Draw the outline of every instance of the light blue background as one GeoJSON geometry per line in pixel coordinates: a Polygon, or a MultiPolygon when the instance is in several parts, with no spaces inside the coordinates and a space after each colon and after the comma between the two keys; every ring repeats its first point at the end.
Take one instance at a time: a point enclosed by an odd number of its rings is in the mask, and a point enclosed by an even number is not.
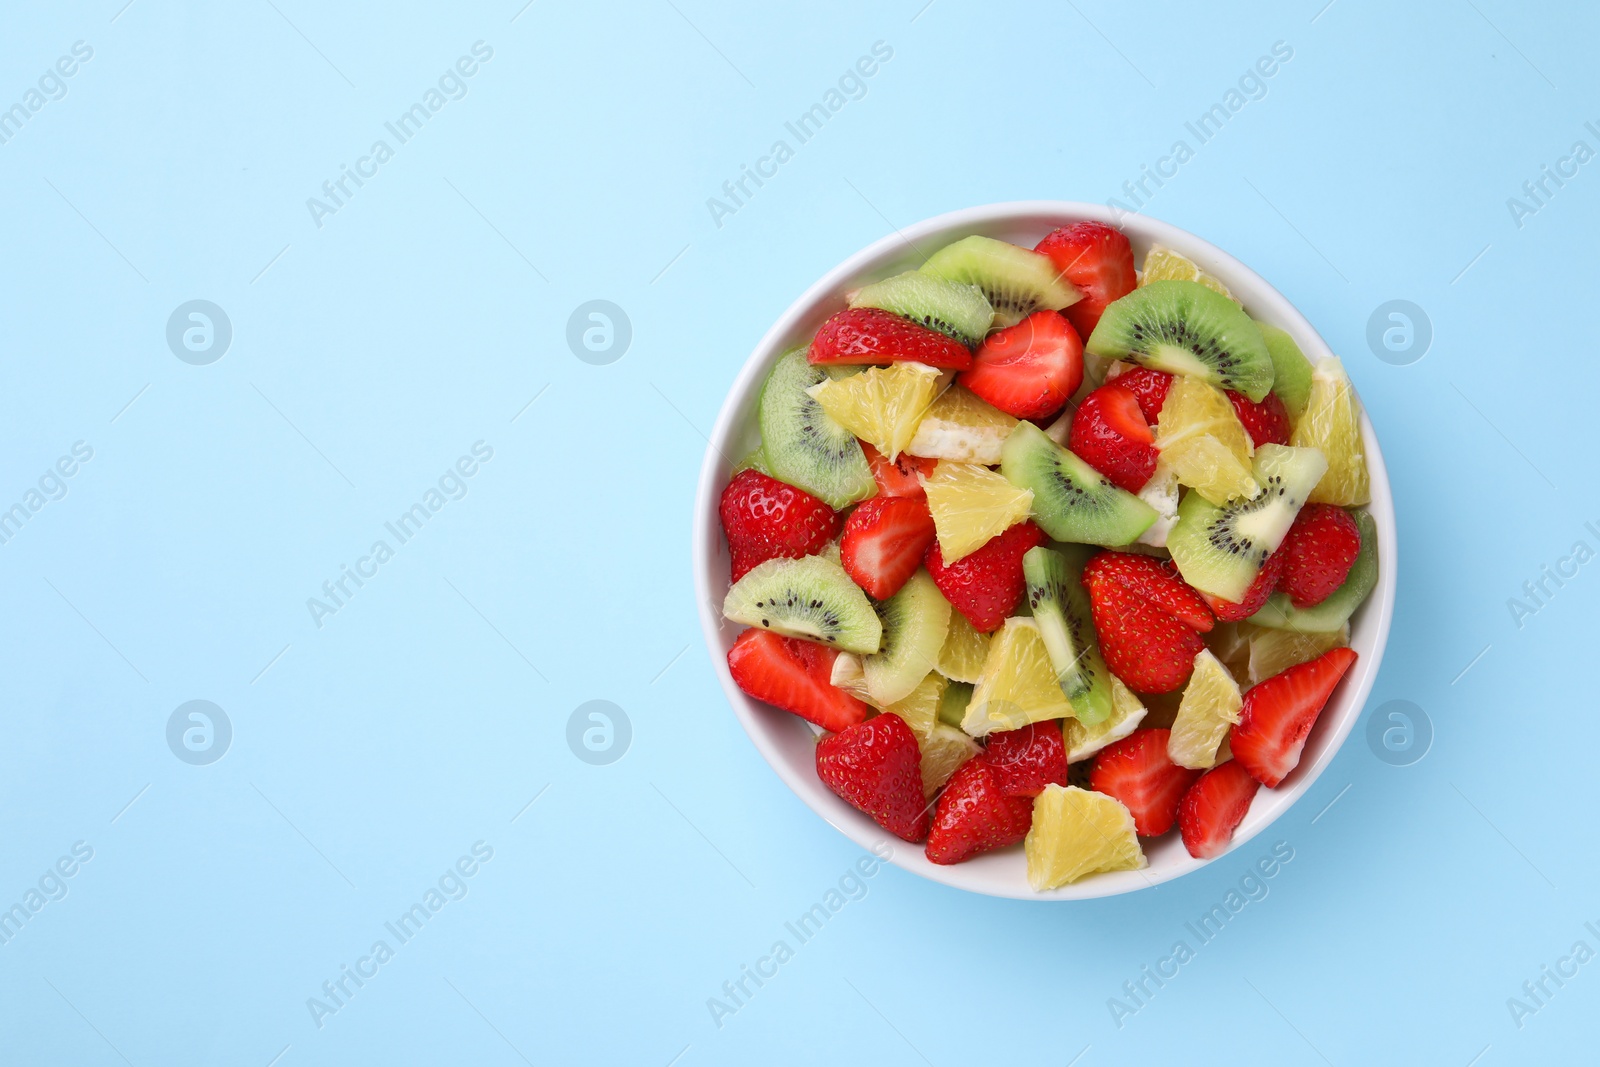
{"type": "Polygon", "coordinates": [[[415,1063],[1115,1063],[1248,1058],[1287,1064],[1571,1062],[1591,1056],[1600,963],[1590,963],[1519,1029],[1506,1004],[1599,921],[1593,678],[1600,563],[1585,567],[1519,628],[1506,600],[1595,533],[1593,302],[1600,163],[1590,163],[1519,228],[1505,203],[1600,119],[1592,51],[1600,20],[1586,5],[1320,3],[984,5],[952,0],[741,8],[699,0],[355,5],[103,0],[7,8],[0,36],[0,107],[18,100],[78,40],[95,54],[1,149],[0,506],[10,506],[77,440],[95,455],[0,551],[4,742],[0,747],[0,908],[18,900],[78,840],[95,855],[0,951],[0,1061],[100,1065],[415,1063]],[[696,624],[688,552],[692,494],[707,432],[736,370],[767,325],[821,272],[894,227],[962,206],[1029,197],[1104,201],[1153,162],[1277,40],[1294,55],[1146,209],[1229,249],[1279,287],[1342,354],[1381,435],[1394,484],[1403,560],[1394,630],[1371,706],[1407,698],[1433,719],[1433,749],[1409,768],[1380,763],[1359,727],[1327,774],[1273,831],[1195,876],[1119,899],[1052,907],[963,896],[887,867],[721,1029],[705,1006],[862,855],[788,793],[743,736],[720,693],[696,624]],[[319,1030],[305,1005],[478,840],[495,850],[467,887],[319,1030]],[[1269,888],[1119,1029],[1106,1002],[1157,959],[1279,839],[1295,851],[1269,888]],[[479,440],[494,458],[320,630],[305,605],[479,440]],[[305,205],[479,39],[494,57],[320,229],[305,205]],[[866,87],[720,228],[705,205],[879,40],[894,51],[866,87]],[[614,700],[632,718],[632,747],[609,767],[580,763],[564,740],[568,714],[590,699],[614,700]],[[1381,363],[1365,343],[1368,315],[1394,297],[1425,307],[1436,336],[1420,363],[1381,363]],[[235,337],[220,362],[191,367],[165,345],[168,314],[196,297],[225,308],[235,337]],[[219,763],[191,767],[166,746],[167,716],[193,698],[224,707],[235,735],[219,763]],[[572,309],[597,297],[625,308],[635,336],[620,362],[581,363],[564,341],[572,309]]]}

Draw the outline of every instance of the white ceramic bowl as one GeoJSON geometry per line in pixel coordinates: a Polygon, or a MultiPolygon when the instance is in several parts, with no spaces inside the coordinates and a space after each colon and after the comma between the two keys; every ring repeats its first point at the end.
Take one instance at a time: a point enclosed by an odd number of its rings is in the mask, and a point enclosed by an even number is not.
{"type": "MultiPolygon", "coordinates": [[[[887,840],[894,846],[893,863],[933,881],[981,894],[1026,899],[1085,899],[1133,892],[1188,873],[1210,863],[1190,857],[1175,832],[1143,845],[1150,864],[1143,870],[1096,875],[1053,891],[1036,894],[1026,882],[1024,856],[1020,845],[947,867],[929,863],[920,846],[898,841],[834,794],[816,777],[813,730],[802,719],[749,698],[738,688],[727,669],[726,654],[741,627],[723,621],[719,611],[729,585],[729,554],[716,510],[732,464],[760,442],[755,411],[761,386],[780,352],[808,340],[827,317],[843,308],[845,291],[920,265],[924,256],[963,236],[981,234],[1031,247],[1054,227],[1087,218],[1107,222],[1128,234],[1138,260],[1153,243],[1176,249],[1225,282],[1253,317],[1287,330],[1312,362],[1333,353],[1313,327],[1276,289],[1232,256],[1186,231],[1140,215],[1115,219],[1104,206],[1077,202],[1033,201],[990,205],[953,212],[915,224],[846,258],[793,303],[761,340],[743,366],[719,414],[702,467],[693,522],[694,578],[703,632],[724,689],[741,725],[784,782],[821,817],[863,848],[887,840]]],[[[1396,582],[1397,544],[1389,479],[1373,428],[1363,415],[1363,431],[1372,492],[1371,511],[1379,536],[1380,576],[1376,589],[1351,620],[1351,644],[1360,656],[1325,708],[1307,742],[1298,768],[1276,789],[1261,789],[1231,842],[1234,850],[1259,834],[1291,807],[1324,771],[1355,724],[1378,671],[1390,626],[1396,582]]]]}

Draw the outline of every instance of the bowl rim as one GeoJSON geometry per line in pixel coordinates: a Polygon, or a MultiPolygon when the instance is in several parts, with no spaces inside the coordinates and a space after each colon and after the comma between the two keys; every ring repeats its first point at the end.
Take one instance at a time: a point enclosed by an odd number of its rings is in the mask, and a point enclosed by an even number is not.
{"type": "Polygon", "coordinates": [[[796,768],[785,758],[773,733],[804,721],[747,697],[738,687],[727,667],[720,606],[728,584],[714,569],[722,536],[716,507],[734,461],[726,451],[747,424],[768,369],[807,321],[819,320],[825,303],[831,315],[843,293],[873,275],[884,276],[923,259],[917,240],[1028,228],[1042,236],[1056,226],[1090,219],[1120,228],[1137,244],[1161,243],[1191,258],[1230,287],[1255,317],[1287,330],[1312,362],[1335,354],[1305,316],[1273,286],[1241,261],[1200,237],[1158,219],[1085,202],[1038,200],[994,203],[947,212],[898,229],[845,258],[804,291],[772,324],[745,360],[723,402],[708,441],[697,486],[691,547],[702,636],[735,716],[763,759],[807,806],[857,845],[882,852],[887,840],[895,865],[936,883],[983,895],[1035,901],[1094,899],[1147,889],[1201,869],[1240,848],[1289,811],[1330,765],[1360,717],[1383,659],[1392,619],[1398,569],[1397,538],[1391,488],[1378,438],[1363,405],[1361,421],[1372,499],[1366,507],[1377,528],[1380,565],[1377,586],[1352,620],[1351,646],[1368,645],[1321,714],[1302,762],[1278,789],[1260,790],[1226,851],[1208,860],[1193,859],[1182,849],[1161,848],[1163,863],[1138,870],[1100,874],[1054,890],[1035,892],[1024,878],[1020,850],[1012,848],[947,867],[929,863],[919,846],[906,846],[825,788],[812,767],[796,768]]]}

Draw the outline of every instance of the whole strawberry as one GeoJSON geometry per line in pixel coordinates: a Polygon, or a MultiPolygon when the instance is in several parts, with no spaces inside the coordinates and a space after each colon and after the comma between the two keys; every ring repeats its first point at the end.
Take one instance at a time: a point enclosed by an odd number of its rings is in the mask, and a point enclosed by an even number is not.
{"type": "Polygon", "coordinates": [[[949,565],[944,564],[937,540],[928,549],[924,562],[939,591],[980,633],[988,633],[998,628],[1017,606],[1025,587],[1021,558],[1027,551],[1044,543],[1045,535],[1039,527],[1029,521],[1014,525],[973,552],[949,565]]]}
{"type": "Polygon", "coordinates": [[[1291,423],[1283,401],[1274,393],[1268,393],[1261,402],[1255,403],[1239,393],[1229,391],[1227,395],[1240,421],[1248,432],[1254,447],[1269,443],[1288,445],[1291,434],[1291,423]]]}
{"type": "Polygon", "coordinates": [[[732,556],[732,579],[736,581],[758,564],[777,557],[800,558],[820,551],[839,533],[839,514],[826,504],[801,490],[749,468],[736,475],[725,489],[720,499],[719,513],[732,556]]]}
{"type": "Polygon", "coordinates": [[[823,739],[816,746],[817,775],[834,793],[873,819],[886,830],[909,842],[921,842],[929,833],[929,816],[922,787],[920,750],[914,733],[899,716],[886,712],[823,739]]]}
{"type": "Polygon", "coordinates": [[[981,755],[970,759],[958,768],[939,797],[927,838],[926,855],[932,863],[944,865],[958,863],[977,853],[1022,842],[1031,826],[1033,798],[1005,796],[995,771],[981,755]]]}
{"type": "Polygon", "coordinates": [[[1049,784],[1066,785],[1068,769],[1067,754],[1060,722],[1052,720],[1028,725],[1016,730],[995,732],[988,735],[982,757],[994,771],[1001,793],[1011,797],[1036,797],[1049,784]]]}
{"type": "MultiPolygon", "coordinates": [[[[1124,580],[1135,573],[1133,569],[1108,558],[1124,554],[1102,553],[1085,566],[1082,582],[1089,595],[1091,615],[1107,667],[1131,689],[1139,693],[1160,694],[1179,690],[1191,674],[1194,658],[1205,646],[1195,623],[1210,619],[1209,609],[1193,590],[1194,602],[1165,590],[1162,595],[1184,611],[1184,619],[1139,592],[1137,582],[1129,584],[1124,580]]],[[[1143,592],[1161,587],[1153,580],[1143,592]]]]}
{"type": "Polygon", "coordinates": [[[1321,603],[1343,583],[1360,550],[1360,531],[1353,518],[1342,508],[1329,504],[1309,504],[1302,508],[1275,555],[1284,555],[1285,561],[1281,586],[1296,607],[1305,608],[1321,603]]]}

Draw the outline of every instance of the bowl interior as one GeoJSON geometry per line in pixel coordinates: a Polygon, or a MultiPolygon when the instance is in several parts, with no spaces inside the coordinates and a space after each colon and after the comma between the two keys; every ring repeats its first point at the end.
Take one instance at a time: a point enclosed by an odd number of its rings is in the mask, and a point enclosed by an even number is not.
{"type": "MultiPolygon", "coordinates": [[[[1131,892],[1184,874],[1210,863],[1190,857],[1174,833],[1143,845],[1150,865],[1145,870],[1097,875],[1053,891],[1036,894],[1027,884],[1021,846],[980,856],[956,866],[932,865],[919,847],[893,838],[826,788],[814,773],[814,731],[802,719],[748,698],[727,671],[726,653],[741,628],[721,618],[720,607],[728,587],[729,557],[717,514],[718,499],[734,463],[760,442],[755,410],[761,384],[780,353],[809,339],[826,318],[844,307],[844,292],[919,265],[942,245],[973,233],[1031,246],[1056,226],[1091,218],[1116,226],[1129,236],[1138,262],[1153,243],[1184,254],[1227,284],[1253,317],[1288,331],[1312,362],[1332,354],[1326,343],[1281,294],[1239,261],[1188,232],[1143,216],[1114,217],[1105,206],[1070,202],[1023,202],[968,209],[923,221],[854,254],[818,281],[785,312],[751,353],[722,408],[703,465],[695,509],[693,546],[696,588],[704,636],[731,705],[755,745],[782,778],[813,810],[862,847],[890,845],[895,864],[937,882],[982,894],[1029,899],[1083,899],[1131,892]]],[[[1351,645],[1360,656],[1324,710],[1309,738],[1299,766],[1277,789],[1260,789],[1230,848],[1244,844],[1282,815],[1322,773],[1356,722],[1376,674],[1388,633],[1395,589],[1396,543],[1390,486],[1376,436],[1363,413],[1362,426],[1372,486],[1371,512],[1379,534],[1380,577],[1377,588],[1351,619],[1351,645]]]]}

